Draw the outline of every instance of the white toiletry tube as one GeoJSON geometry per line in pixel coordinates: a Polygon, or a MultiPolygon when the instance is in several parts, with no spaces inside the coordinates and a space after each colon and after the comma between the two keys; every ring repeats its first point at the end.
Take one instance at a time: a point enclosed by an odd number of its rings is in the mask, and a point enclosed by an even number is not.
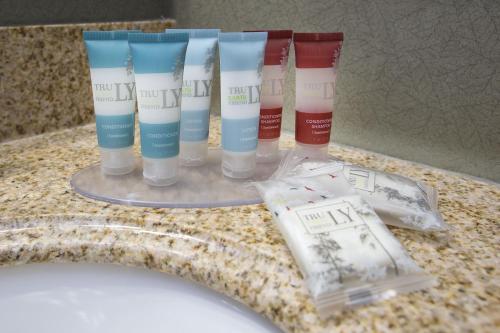
{"type": "Polygon", "coordinates": [[[249,178],[254,174],[256,163],[256,152],[258,137],[262,75],[262,69],[264,62],[264,54],[267,38],[267,32],[239,32],[237,33],[219,33],[220,62],[221,78],[221,106],[222,128],[222,146],[223,150],[222,163],[222,170],[224,175],[231,178],[249,178]]]}
{"type": "Polygon", "coordinates": [[[207,159],[208,147],[209,121],[214,63],[216,55],[219,29],[168,29],[164,32],[168,34],[173,33],[185,32],[189,33],[189,42],[185,59],[183,79],[180,134],[180,161],[181,165],[190,166],[199,166],[205,164],[207,159]]]}
{"type": "Polygon", "coordinates": [[[168,34],[162,33],[135,33],[129,35],[129,44],[131,52],[136,84],[141,140],[141,151],[143,159],[143,174],[145,182],[154,186],[166,186],[175,183],[178,178],[178,166],[181,96],[184,62],[189,35],[185,33],[168,34]]]}
{"type": "Polygon", "coordinates": [[[135,161],[133,149],[134,139],[135,110],[136,98],[134,77],[129,65],[129,60],[128,34],[135,31],[118,30],[120,31],[83,31],[83,37],[88,56],[96,121],[96,130],[101,159],[101,169],[104,174],[113,175],[120,175],[130,173],[135,168],[135,161]]]}
{"type": "Polygon", "coordinates": [[[288,60],[288,56],[293,34],[293,30],[260,30],[268,32],[267,43],[265,50],[262,85],[261,102],[259,130],[257,153],[257,163],[273,162],[280,159],[279,142],[281,128],[285,82],[285,75],[287,71],[288,60]]]}
{"type": "Polygon", "coordinates": [[[294,40],[296,71],[296,123],[295,137],[297,149],[302,155],[314,158],[325,158],[328,154],[328,146],[330,138],[334,105],[336,78],[337,67],[344,36],[343,32],[335,32],[331,33],[294,33],[294,40]]]}

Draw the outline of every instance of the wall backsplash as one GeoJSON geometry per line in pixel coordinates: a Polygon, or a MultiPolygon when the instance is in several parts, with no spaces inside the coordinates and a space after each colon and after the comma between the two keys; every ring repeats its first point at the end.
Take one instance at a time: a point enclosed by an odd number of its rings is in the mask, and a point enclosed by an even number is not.
{"type": "Polygon", "coordinates": [[[104,29],[141,29],[145,31],[159,31],[175,25],[174,20],[153,20],[149,21],[105,23],[94,23],[7,27],[0,27],[0,141],[27,135],[38,134],[57,129],[70,127],[90,122],[94,120],[90,79],[85,50],[82,40],[82,30],[104,29]]]}
{"type": "MultiPolygon", "coordinates": [[[[334,114],[333,141],[431,165],[500,181],[500,1],[469,1],[465,0],[429,1],[400,0],[350,1],[337,0],[323,1],[294,0],[264,1],[235,1],[213,0],[208,7],[204,1],[176,1],[175,17],[180,27],[210,27],[233,31],[245,29],[293,29],[297,31],[345,31],[345,39],[338,76],[336,110],[334,114]]],[[[287,83],[284,124],[286,129],[294,130],[294,78],[292,68],[295,60],[292,55],[287,83]]]]}

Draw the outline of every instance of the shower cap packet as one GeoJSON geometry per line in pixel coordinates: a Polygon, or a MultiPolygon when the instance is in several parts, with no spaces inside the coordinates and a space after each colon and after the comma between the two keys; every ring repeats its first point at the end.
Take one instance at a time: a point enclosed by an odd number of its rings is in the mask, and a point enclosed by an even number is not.
{"type": "Polygon", "coordinates": [[[418,290],[432,285],[434,279],[417,266],[401,245],[362,197],[356,194],[340,171],[331,173],[302,178],[298,177],[274,179],[256,183],[257,189],[264,200],[295,259],[303,275],[312,298],[321,317],[326,318],[335,310],[345,307],[352,307],[388,298],[403,293],[418,290]]]}
{"type": "Polygon", "coordinates": [[[305,177],[323,174],[341,170],[357,193],[371,205],[386,224],[425,232],[446,230],[448,228],[437,208],[437,191],[433,188],[424,184],[402,176],[350,164],[330,157],[325,160],[317,160],[302,156],[294,150],[287,155],[272,178],[294,176],[305,177]]]}

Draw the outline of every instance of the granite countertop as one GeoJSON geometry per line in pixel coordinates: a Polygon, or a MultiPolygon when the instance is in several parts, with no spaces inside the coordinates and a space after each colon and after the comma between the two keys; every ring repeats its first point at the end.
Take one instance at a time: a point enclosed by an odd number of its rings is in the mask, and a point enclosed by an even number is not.
{"type": "MultiPolygon", "coordinates": [[[[70,176],[80,169],[98,161],[94,124],[0,144],[0,265],[13,265],[34,262],[85,262],[112,263],[143,267],[177,275],[203,284],[238,300],[269,318],[286,332],[369,332],[373,331],[480,332],[494,331],[500,324],[500,278],[498,273],[500,242],[497,234],[500,217],[500,188],[494,184],[374,154],[336,146],[331,147],[331,154],[351,162],[412,177],[437,187],[440,195],[439,208],[452,230],[446,234],[426,234],[395,228],[390,228],[419,265],[438,279],[438,285],[432,289],[400,296],[355,310],[345,310],[326,322],[320,321],[310,300],[302,278],[281,236],[273,224],[271,214],[261,205],[208,209],[157,209],[123,206],[94,201],[74,193],[69,184],[70,176]]],[[[219,137],[218,120],[212,120],[210,143],[216,145],[219,137]]],[[[283,146],[292,145],[291,137],[284,137],[283,146]]]]}

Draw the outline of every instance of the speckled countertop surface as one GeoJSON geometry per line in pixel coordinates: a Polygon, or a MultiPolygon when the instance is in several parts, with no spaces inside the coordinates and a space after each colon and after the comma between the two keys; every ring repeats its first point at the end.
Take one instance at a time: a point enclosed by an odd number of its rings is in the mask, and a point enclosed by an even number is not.
{"type": "MultiPolygon", "coordinates": [[[[390,228],[420,266],[438,278],[439,285],[429,290],[396,297],[390,300],[357,309],[340,312],[331,320],[324,322],[319,320],[309,299],[304,283],[290,254],[264,205],[211,209],[156,209],[120,206],[91,200],[74,193],[69,186],[70,175],[82,168],[98,161],[94,125],[80,127],[0,144],[0,266],[35,262],[87,262],[112,263],[151,268],[199,282],[243,302],[269,318],[286,332],[378,332],[382,331],[427,332],[492,332],[500,326],[500,278],[498,273],[500,242],[498,235],[500,216],[500,188],[496,185],[382,156],[333,146],[330,153],[348,161],[409,176],[437,187],[440,195],[439,207],[445,219],[454,228],[446,235],[428,235],[402,229],[390,228]]],[[[217,122],[213,120],[210,141],[215,146],[219,136],[217,122]]],[[[285,139],[284,145],[290,145],[291,140],[285,139]]]]}

